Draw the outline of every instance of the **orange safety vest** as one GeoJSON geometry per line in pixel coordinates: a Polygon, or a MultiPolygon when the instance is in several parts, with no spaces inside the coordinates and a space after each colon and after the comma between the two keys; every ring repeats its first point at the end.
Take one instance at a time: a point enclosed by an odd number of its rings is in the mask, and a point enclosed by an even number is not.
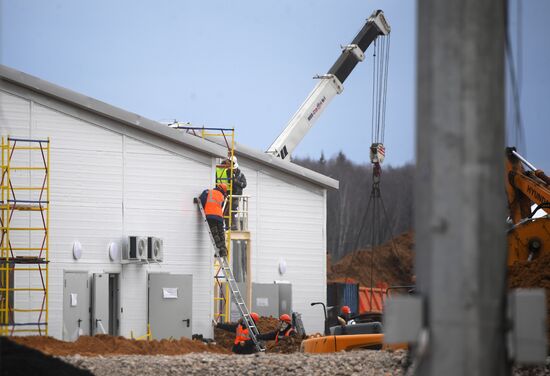
{"type": "Polygon", "coordinates": [[[236,332],[236,336],[234,344],[237,345],[241,342],[244,342],[250,340],[250,338],[249,333],[247,328],[243,328],[243,327],[240,323],[237,327],[236,332]]]}
{"type": "Polygon", "coordinates": [[[209,190],[204,209],[206,216],[215,216],[223,218],[223,212],[222,208],[224,200],[224,196],[223,193],[217,190],[209,190]]]}
{"type": "Polygon", "coordinates": [[[295,331],[293,328],[291,328],[285,332],[283,336],[278,334],[275,339],[275,343],[277,344],[279,340],[279,338],[288,337],[295,331]]]}

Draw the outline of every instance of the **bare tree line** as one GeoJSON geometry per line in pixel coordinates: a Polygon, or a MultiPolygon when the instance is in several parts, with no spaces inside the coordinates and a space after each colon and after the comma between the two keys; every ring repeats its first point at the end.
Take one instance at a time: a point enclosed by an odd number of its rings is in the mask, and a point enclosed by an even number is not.
{"type": "Polygon", "coordinates": [[[381,200],[372,200],[367,212],[372,186],[372,164],[358,164],[348,160],[342,151],[338,155],[327,160],[323,155],[317,160],[309,158],[301,159],[293,159],[293,162],[333,178],[340,182],[340,190],[328,190],[327,201],[327,243],[328,251],[333,260],[337,260],[349,253],[359,249],[381,244],[394,236],[411,229],[413,218],[413,181],[414,167],[411,163],[400,167],[394,167],[383,165],[380,186],[381,200]]]}

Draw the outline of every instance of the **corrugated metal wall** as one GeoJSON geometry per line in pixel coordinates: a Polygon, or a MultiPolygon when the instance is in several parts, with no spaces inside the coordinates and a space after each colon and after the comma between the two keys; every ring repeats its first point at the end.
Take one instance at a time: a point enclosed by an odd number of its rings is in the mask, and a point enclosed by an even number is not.
{"type": "Polygon", "coordinates": [[[289,280],[293,286],[293,309],[302,313],[306,332],[322,332],[324,325],[324,316],[319,307],[311,307],[310,302],[326,300],[326,252],[325,217],[324,213],[325,201],[324,191],[314,186],[294,178],[283,176],[275,172],[258,171],[257,192],[256,240],[253,246],[253,280],[259,283],[271,283],[275,280],[289,280]],[[287,271],[283,276],[279,274],[279,260],[286,261],[287,271]]]}
{"type": "MultiPolygon", "coordinates": [[[[50,335],[62,338],[62,301],[63,271],[113,272],[121,274],[121,334],[128,336],[131,330],[137,335],[145,334],[147,309],[146,276],[147,271],[193,274],[193,332],[211,336],[212,298],[212,252],[209,240],[192,199],[213,182],[212,158],[139,132],[100,116],[72,108],[68,105],[18,88],[23,98],[0,90],[0,133],[30,137],[52,137],[51,170],[51,198],[50,247],[51,251],[50,278],[50,335]],[[108,259],[109,242],[119,242],[128,235],[150,235],[164,238],[165,260],[161,266],[121,265],[108,259]],[[77,262],[72,257],[72,243],[77,240],[83,245],[83,258],[77,262]]],[[[323,312],[308,305],[312,301],[326,301],[326,272],[325,191],[314,185],[272,170],[266,166],[240,158],[239,163],[248,180],[248,186],[244,194],[251,196],[249,210],[252,251],[252,281],[269,284],[275,280],[287,280],[293,283],[293,308],[302,313],[307,331],[323,331],[323,312]],[[277,272],[280,258],[286,260],[288,272],[282,276],[277,272]]],[[[21,295],[20,307],[29,298],[21,295]]],[[[28,275],[20,274],[19,278],[30,280],[28,275]]]]}

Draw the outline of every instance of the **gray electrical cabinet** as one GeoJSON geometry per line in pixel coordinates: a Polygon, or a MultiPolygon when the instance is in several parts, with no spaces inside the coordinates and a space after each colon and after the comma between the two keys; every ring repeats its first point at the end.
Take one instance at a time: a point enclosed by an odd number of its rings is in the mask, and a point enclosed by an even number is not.
{"type": "Polygon", "coordinates": [[[292,284],[284,282],[284,283],[276,282],[278,283],[268,283],[264,284],[260,283],[252,283],[252,310],[262,316],[267,316],[278,317],[283,314],[292,314],[292,284]]]}
{"type": "Polygon", "coordinates": [[[292,308],[292,283],[277,283],[274,285],[278,286],[279,296],[279,315],[286,314],[292,315],[292,308]]]}
{"type": "Polygon", "coordinates": [[[151,330],[154,339],[176,338],[185,337],[191,338],[192,334],[192,275],[182,275],[162,273],[152,273],[148,275],[148,320],[151,330]]]}
{"type": "Polygon", "coordinates": [[[68,341],[76,341],[80,335],[90,335],[90,294],[89,277],[87,272],[65,272],[63,284],[63,340],[68,341]]]}
{"type": "Polygon", "coordinates": [[[109,334],[109,327],[110,323],[109,312],[110,314],[109,305],[110,294],[109,287],[109,273],[97,273],[92,275],[92,318],[91,323],[92,335],[101,334],[109,334]]]}
{"type": "Polygon", "coordinates": [[[252,283],[252,311],[257,313],[261,316],[269,317],[270,316],[274,317],[278,317],[279,309],[279,294],[278,285],[271,283],[266,284],[260,283],[252,283]]]}

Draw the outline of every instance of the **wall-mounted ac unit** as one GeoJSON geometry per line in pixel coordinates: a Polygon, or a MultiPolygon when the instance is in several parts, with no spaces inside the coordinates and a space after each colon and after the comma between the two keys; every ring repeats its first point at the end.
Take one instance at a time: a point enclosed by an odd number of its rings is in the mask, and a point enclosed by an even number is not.
{"type": "Polygon", "coordinates": [[[132,262],[147,261],[147,237],[135,236],[129,236],[122,255],[122,262],[132,262]]]}
{"type": "Polygon", "coordinates": [[[148,247],[147,258],[150,260],[159,262],[163,260],[163,241],[161,238],[153,237],[148,237],[148,247]]]}

